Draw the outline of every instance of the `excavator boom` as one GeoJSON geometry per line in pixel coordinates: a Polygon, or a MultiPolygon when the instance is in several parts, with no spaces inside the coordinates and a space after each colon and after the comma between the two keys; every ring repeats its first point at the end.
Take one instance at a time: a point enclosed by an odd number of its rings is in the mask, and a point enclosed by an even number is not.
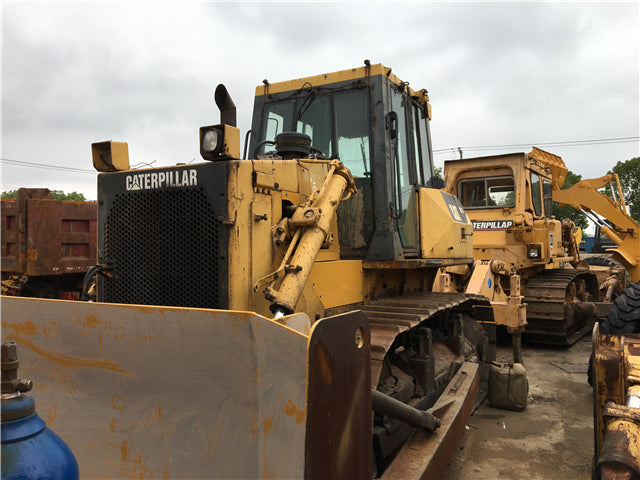
{"type": "Polygon", "coordinates": [[[553,200],[562,204],[566,204],[584,212],[590,219],[600,226],[602,232],[619,247],[608,250],[616,260],[620,262],[626,268],[634,282],[640,281],[640,224],[627,213],[617,174],[609,174],[599,178],[582,180],[568,189],[553,190],[553,200]],[[613,197],[612,198],[598,190],[608,185],[613,197]]]}

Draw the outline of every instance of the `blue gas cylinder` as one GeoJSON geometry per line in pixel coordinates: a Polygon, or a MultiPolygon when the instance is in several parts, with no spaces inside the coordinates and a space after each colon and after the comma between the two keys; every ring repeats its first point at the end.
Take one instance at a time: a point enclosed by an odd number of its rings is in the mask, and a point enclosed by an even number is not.
{"type": "Polygon", "coordinates": [[[35,412],[35,401],[24,393],[32,388],[31,381],[16,378],[18,364],[15,342],[2,342],[2,348],[1,440],[1,472],[2,480],[17,479],[33,479],[70,480],[79,478],[78,464],[71,450],[54,432],[47,428],[45,423],[35,412]]]}

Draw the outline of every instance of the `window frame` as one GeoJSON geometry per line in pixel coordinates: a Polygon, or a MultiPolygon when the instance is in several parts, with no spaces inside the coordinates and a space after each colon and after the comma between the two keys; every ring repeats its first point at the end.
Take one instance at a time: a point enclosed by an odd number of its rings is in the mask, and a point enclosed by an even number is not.
{"type": "Polygon", "coordinates": [[[516,205],[516,190],[515,179],[513,175],[499,175],[497,176],[464,178],[459,180],[456,186],[457,196],[464,208],[465,209],[495,209],[514,208],[516,205]],[[502,179],[510,179],[512,183],[514,196],[512,204],[506,205],[490,205],[489,202],[490,194],[489,196],[490,187],[487,182],[494,180],[500,180],[502,179]],[[463,183],[478,182],[484,181],[485,196],[484,199],[484,205],[465,205],[463,191],[463,183]]]}

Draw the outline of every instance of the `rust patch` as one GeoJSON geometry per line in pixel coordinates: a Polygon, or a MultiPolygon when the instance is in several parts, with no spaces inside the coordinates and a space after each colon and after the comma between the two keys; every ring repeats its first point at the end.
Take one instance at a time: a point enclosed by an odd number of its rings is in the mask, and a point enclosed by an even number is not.
{"type": "Polygon", "coordinates": [[[53,410],[51,411],[47,417],[46,425],[50,427],[53,423],[54,423],[57,416],[57,407],[54,406],[53,410]]]}
{"type": "Polygon", "coordinates": [[[102,322],[94,315],[86,315],[86,320],[83,324],[86,326],[90,328],[96,328],[97,326],[104,325],[104,322],[102,322]]]}
{"type": "Polygon", "coordinates": [[[111,433],[115,432],[116,419],[114,418],[112,418],[110,422],[110,426],[109,427],[111,433]]]}
{"type": "Polygon", "coordinates": [[[37,333],[37,329],[34,323],[30,320],[26,320],[25,322],[12,323],[4,326],[10,329],[17,335],[31,336],[37,333]]]}
{"type": "Polygon", "coordinates": [[[256,371],[256,383],[263,385],[265,385],[265,382],[262,380],[261,375],[265,368],[265,366],[264,365],[257,370],[256,371]]]}
{"type": "Polygon", "coordinates": [[[330,356],[324,344],[318,343],[316,351],[317,358],[318,362],[317,366],[319,375],[322,381],[327,385],[331,385],[333,381],[333,371],[330,356]]]}
{"type": "Polygon", "coordinates": [[[264,434],[265,436],[269,434],[270,432],[271,427],[272,423],[270,418],[266,418],[263,420],[264,426],[264,434]]]}
{"type": "Polygon", "coordinates": [[[302,423],[305,419],[306,415],[306,408],[302,410],[298,409],[296,405],[293,403],[292,399],[288,399],[288,402],[285,404],[284,409],[286,415],[291,417],[296,416],[296,423],[298,424],[302,423]]]}
{"type": "Polygon", "coordinates": [[[121,457],[123,462],[127,461],[130,449],[129,442],[125,439],[121,447],[121,457]]]}
{"type": "MultiPolygon", "coordinates": [[[[141,454],[137,454],[134,460],[134,468],[132,474],[132,478],[139,479],[152,478],[152,474],[146,466],[141,454]]],[[[145,457],[146,459],[146,454],[145,457]]]]}
{"type": "Polygon", "coordinates": [[[158,419],[159,421],[162,417],[162,407],[159,405],[157,408],[158,415],[158,419]]]}
{"type": "Polygon", "coordinates": [[[114,371],[132,376],[133,372],[126,370],[118,364],[110,360],[104,359],[89,359],[77,357],[73,357],[65,355],[48,352],[42,349],[18,335],[7,335],[7,339],[14,340],[23,345],[29,348],[43,357],[52,362],[65,367],[75,367],[96,368],[114,371]]]}
{"type": "Polygon", "coordinates": [[[36,249],[28,249],[27,254],[27,259],[30,261],[37,261],[38,257],[38,250],[36,249]]]}
{"type": "Polygon", "coordinates": [[[124,411],[126,407],[125,406],[124,395],[122,394],[119,395],[114,393],[111,403],[113,408],[120,411],[124,411]]]}

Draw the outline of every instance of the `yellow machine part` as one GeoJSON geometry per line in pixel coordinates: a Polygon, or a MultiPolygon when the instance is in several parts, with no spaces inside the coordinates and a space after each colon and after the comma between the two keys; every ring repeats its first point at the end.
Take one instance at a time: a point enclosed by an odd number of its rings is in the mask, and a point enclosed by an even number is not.
{"type": "Polygon", "coordinates": [[[566,204],[589,213],[594,212],[615,226],[612,228],[603,224],[600,230],[618,246],[618,248],[609,250],[613,257],[625,266],[634,282],[640,281],[640,225],[627,213],[622,196],[618,176],[614,174],[594,179],[586,179],[577,183],[570,188],[563,190],[554,190],[552,199],[562,204],[566,204]],[[608,184],[613,191],[617,190],[619,199],[615,200],[597,190],[608,184]]]}
{"type": "Polygon", "coordinates": [[[533,146],[532,151],[527,155],[551,169],[552,175],[552,184],[554,189],[561,189],[565,182],[568,171],[568,169],[561,157],[533,146]]]}
{"type": "Polygon", "coordinates": [[[526,324],[526,305],[521,294],[520,276],[515,274],[508,275],[508,285],[509,291],[507,295],[506,288],[501,284],[508,273],[504,269],[504,265],[497,261],[478,260],[474,264],[473,272],[467,286],[467,292],[472,292],[485,296],[490,299],[496,323],[507,326],[510,332],[521,331],[526,324]]]}
{"type": "Polygon", "coordinates": [[[466,258],[473,257],[472,226],[464,211],[443,192],[434,189],[420,188],[417,193],[419,206],[421,258],[466,258]]]}
{"type": "Polygon", "coordinates": [[[592,377],[594,393],[594,435],[596,476],[605,480],[624,478],[638,478],[640,472],[640,334],[612,335],[599,335],[599,324],[595,324],[593,335],[592,377]]]}

